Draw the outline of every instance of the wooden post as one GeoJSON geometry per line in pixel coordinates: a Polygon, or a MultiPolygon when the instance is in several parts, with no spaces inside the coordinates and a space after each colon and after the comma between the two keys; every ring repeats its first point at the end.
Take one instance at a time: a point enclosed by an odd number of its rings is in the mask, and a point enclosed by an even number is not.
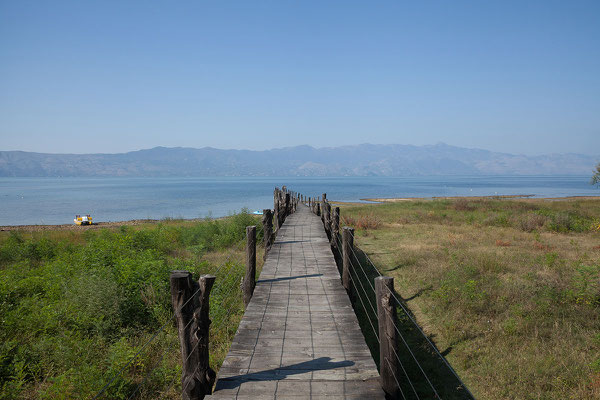
{"type": "Polygon", "coordinates": [[[264,237],[263,239],[264,247],[264,259],[266,259],[267,254],[271,247],[273,242],[273,212],[269,209],[263,209],[263,216],[262,220],[264,237]]]}
{"type": "Polygon", "coordinates": [[[243,284],[244,303],[246,308],[251,300],[256,283],[256,226],[246,226],[246,236],[247,240],[246,247],[246,272],[243,284]]]}
{"type": "Polygon", "coordinates": [[[338,243],[337,239],[339,234],[340,210],[340,207],[335,207],[333,210],[332,223],[331,228],[332,232],[331,233],[333,246],[337,248],[337,243],[338,243]]]}
{"type": "Polygon", "coordinates": [[[317,216],[320,216],[321,215],[320,208],[320,203],[316,203],[316,210],[315,212],[317,216]]]}
{"type": "Polygon", "coordinates": [[[321,207],[321,214],[320,214],[322,222],[325,224],[325,217],[326,209],[325,211],[326,199],[326,193],[324,193],[322,194],[321,207]]]}
{"type": "Polygon", "coordinates": [[[325,210],[324,217],[325,230],[331,241],[332,236],[331,233],[331,206],[329,202],[325,202],[324,205],[325,210]]]}
{"type": "Polygon", "coordinates": [[[392,296],[394,289],[393,278],[380,276],[375,279],[375,286],[377,302],[378,324],[380,343],[380,376],[382,388],[391,398],[395,399],[400,398],[400,389],[396,384],[399,374],[399,366],[398,359],[395,354],[397,348],[398,337],[396,327],[397,317],[396,312],[395,301],[392,296]]]}
{"type": "Polygon", "coordinates": [[[354,229],[349,227],[344,227],[342,237],[342,265],[342,282],[344,287],[349,294],[351,294],[352,288],[350,269],[352,268],[351,255],[350,253],[353,251],[353,241],[354,229]]]}
{"type": "Polygon", "coordinates": [[[280,205],[279,198],[280,198],[279,193],[279,189],[275,187],[274,194],[274,209],[275,229],[279,231],[279,215],[280,211],[279,209],[280,205]]]}
{"type": "Polygon", "coordinates": [[[210,394],[217,374],[209,367],[209,327],[211,322],[209,318],[209,298],[210,292],[216,278],[211,275],[202,275],[198,282],[194,282],[190,271],[171,271],[170,280],[172,304],[177,323],[183,365],[182,380],[182,400],[200,400],[210,394]]]}

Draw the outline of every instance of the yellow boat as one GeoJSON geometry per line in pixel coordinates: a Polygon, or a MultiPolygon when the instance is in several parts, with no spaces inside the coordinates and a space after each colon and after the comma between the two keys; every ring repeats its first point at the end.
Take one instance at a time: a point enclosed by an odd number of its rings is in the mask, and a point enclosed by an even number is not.
{"type": "Polygon", "coordinates": [[[76,215],[74,219],[74,223],[77,225],[91,225],[92,223],[92,218],[89,214],[84,216],[78,215],[76,215]]]}

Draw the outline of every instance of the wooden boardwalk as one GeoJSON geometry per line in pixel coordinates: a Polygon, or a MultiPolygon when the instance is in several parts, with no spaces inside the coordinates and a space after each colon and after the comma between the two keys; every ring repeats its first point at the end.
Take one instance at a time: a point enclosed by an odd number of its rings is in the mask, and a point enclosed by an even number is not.
{"type": "Polygon", "coordinates": [[[286,219],[266,260],[252,299],[247,308],[228,354],[218,374],[215,392],[206,398],[215,399],[383,399],[384,395],[379,382],[379,374],[365,342],[349,299],[344,289],[320,218],[300,203],[297,211],[286,219]]]}

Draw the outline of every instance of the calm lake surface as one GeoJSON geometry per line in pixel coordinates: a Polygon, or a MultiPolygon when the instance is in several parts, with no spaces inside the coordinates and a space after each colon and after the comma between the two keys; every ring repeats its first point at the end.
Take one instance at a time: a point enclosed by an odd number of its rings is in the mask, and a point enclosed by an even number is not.
{"type": "Polygon", "coordinates": [[[330,200],[357,201],[365,198],[396,197],[475,196],[524,194],[539,197],[554,197],[600,195],[599,189],[589,185],[590,176],[549,177],[545,176],[449,176],[430,177],[337,177],[333,178],[277,177],[259,178],[255,177],[183,178],[0,178],[0,225],[45,224],[71,224],[75,214],[91,214],[95,221],[118,221],[149,218],[158,219],[169,217],[177,218],[218,217],[238,212],[244,207],[253,211],[273,207],[272,199],[273,187],[285,185],[291,189],[309,196],[317,196],[326,191],[330,200]]]}

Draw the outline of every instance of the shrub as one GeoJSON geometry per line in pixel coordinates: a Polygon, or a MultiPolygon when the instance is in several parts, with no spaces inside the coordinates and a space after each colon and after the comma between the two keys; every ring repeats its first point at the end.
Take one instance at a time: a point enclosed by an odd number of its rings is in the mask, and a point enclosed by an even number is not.
{"type": "Polygon", "coordinates": [[[454,203],[454,209],[458,211],[472,211],[476,208],[475,205],[471,204],[467,199],[463,198],[458,198],[454,203]]]}
{"type": "Polygon", "coordinates": [[[522,217],[519,221],[519,225],[520,229],[526,232],[531,232],[544,226],[548,220],[548,218],[539,214],[531,213],[522,217]]]}
{"type": "Polygon", "coordinates": [[[366,230],[371,229],[378,229],[381,224],[381,220],[373,214],[362,214],[355,218],[348,216],[342,217],[343,226],[344,225],[353,227],[357,229],[362,229],[366,230]]]}
{"type": "Polygon", "coordinates": [[[555,232],[564,233],[573,231],[576,232],[581,232],[589,230],[591,227],[591,221],[581,217],[574,213],[562,212],[553,216],[552,220],[549,224],[549,229],[555,232]]]}

